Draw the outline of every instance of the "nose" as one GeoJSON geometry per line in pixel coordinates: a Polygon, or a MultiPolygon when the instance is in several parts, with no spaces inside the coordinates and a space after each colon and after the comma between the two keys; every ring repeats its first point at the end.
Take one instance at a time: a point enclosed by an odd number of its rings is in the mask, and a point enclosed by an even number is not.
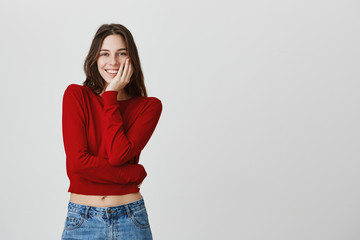
{"type": "Polygon", "coordinates": [[[110,64],[113,65],[117,65],[118,61],[117,62],[116,56],[113,56],[110,60],[110,64]]]}

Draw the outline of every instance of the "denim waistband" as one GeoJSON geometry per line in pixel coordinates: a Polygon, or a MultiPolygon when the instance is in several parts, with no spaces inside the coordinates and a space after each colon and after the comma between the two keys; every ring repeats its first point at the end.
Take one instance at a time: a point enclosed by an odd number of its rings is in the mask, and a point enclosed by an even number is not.
{"type": "Polygon", "coordinates": [[[86,218],[90,215],[95,216],[99,216],[99,215],[104,217],[107,218],[112,215],[126,215],[131,216],[133,212],[140,210],[146,207],[142,196],[139,200],[125,204],[116,206],[106,207],[97,207],[79,204],[69,201],[68,206],[68,211],[71,212],[79,213],[80,214],[86,218]]]}

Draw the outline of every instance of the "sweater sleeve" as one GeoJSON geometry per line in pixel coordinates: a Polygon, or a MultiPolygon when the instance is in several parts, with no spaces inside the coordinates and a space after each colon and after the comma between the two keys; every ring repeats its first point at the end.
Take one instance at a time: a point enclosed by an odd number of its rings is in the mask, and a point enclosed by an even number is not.
{"type": "Polygon", "coordinates": [[[86,127],[86,115],[84,109],[84,102],[81,89],[71,83],[66,89],[63,96],[62,125],[64,147],[67,160],[67,169],[83,178],[94,182],[103,183],[115,183],[120,184],[135,183],[140,184],[147,174],[143,166],[139,164],[125,164],[120,167],[110,165],[108,159],[96,156],[89,153],[88,148],[85,125],[86,127]]]}
{"type": "Polygon", "coordinates": [[[114,166],[119,166],[124,164],[141,152],[149,140],[153,133],[159,120],[162,110],[162,104],[160,100],[154,97],[151,97],[139,113],[135,121],[126,132],[124,131],[123,120],[120,110],[120,106],[117,100],[117,91],[108,90],[102,94],[104,105],[105,128],[106,136],[105,140],[106,146],[106,150],[109,157],[109,163],[114,166]]]}

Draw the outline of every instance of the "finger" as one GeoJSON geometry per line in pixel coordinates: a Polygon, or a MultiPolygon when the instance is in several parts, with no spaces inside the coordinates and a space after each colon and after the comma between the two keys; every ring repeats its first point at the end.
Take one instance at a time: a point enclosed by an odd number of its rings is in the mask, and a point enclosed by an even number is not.
{"type": "Polygon", "coordinates": [[[122,76],[123,80],[127,80],[126,79],[128,73],[129,63],[129,59],[126,59],[125,61],[125,65],[124,70],[122,76]]]}
{"type": "Polygon", "coordinates": [[[117,74],[114,79],[116,79],[120,78],[121,74],[121,64],[118,70],[117,74]]]}
{"type": "Polygon", "coordinates": [[[120,67],[119,68],[118,73],[116,77],[122,78],[121,77],[121,76],[123,72],[124,67],[124,63],[121,63],[120,67]]]}
{"type": "Polygon", "coordinates": [[[128,82],[130,82],[131,76],[133,72],[133,67],[131,63],[130,63],[128,72],[127,76],[128,82]]]}

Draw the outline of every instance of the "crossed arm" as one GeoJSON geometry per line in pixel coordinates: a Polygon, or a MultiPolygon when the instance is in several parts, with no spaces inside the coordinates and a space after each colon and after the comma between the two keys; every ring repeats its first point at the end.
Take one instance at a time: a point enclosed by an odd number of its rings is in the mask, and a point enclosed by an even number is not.
{"type": "Polygon", "coordinates": [[[150,138],[158,122],[162,109],[161,101],[155,98],[151,98],[152,102],[144,107],[131,126],[125,134],[123,124],[123,120],[120,111],[119,103],[116,101],[117,91],[107,91],[103,93],[105,125],[105,144],[108,158],[93,155],[89,151],[86,135],[86,114],[84,106],[84,100],[82,90],[77,86],[72,84],[67,87],[64,93],[63,100],[63,105],[62,124],[64,147],[67,159],[67,169],[90,181],[101,183],[116,183],[120,184],[135,183],[140,184],[147,174],[144,168],[141,164],[129,164],[128,161],[141,152],[150,138]]]}

